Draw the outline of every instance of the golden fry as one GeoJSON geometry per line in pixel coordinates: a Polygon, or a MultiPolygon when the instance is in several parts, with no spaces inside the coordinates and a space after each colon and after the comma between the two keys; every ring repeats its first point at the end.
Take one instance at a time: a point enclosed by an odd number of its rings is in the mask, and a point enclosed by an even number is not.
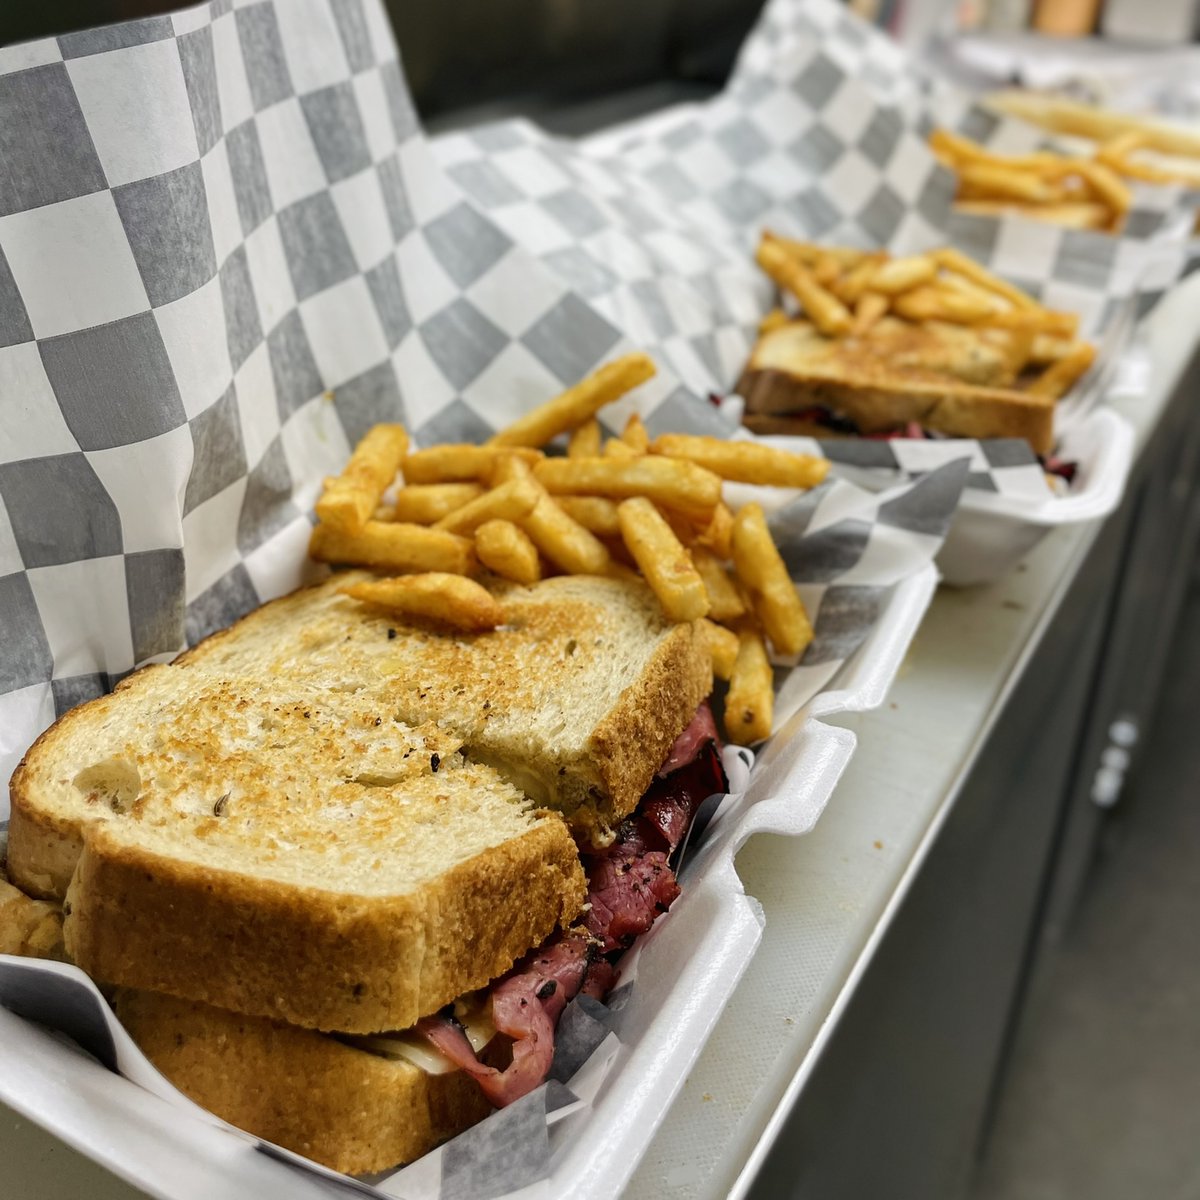
{"type": "Polygon", "coordinates": [[[533,475],[530,462],[515,453],[506,453],[498,456],[490,473],[490,484],[493,488],[515,480],[533,480],[533,475]]]}
{"type": "MultiPolygon", "coordinates": [[[[521,519],[520,524],[544,557],[568,574],[584,574],[603,575],[609,572],[612,562],[609,552],[595,536],[563,511],[549,494],[541,497],[533,510],[521,519]]],[[[592,460],[570,460],[574,462],[592,460]]]]}
{"type": "Polygon", "coordinates": [[[480,525],[490,520],[516,521],[532,510],[540,497],[541,491],[531,478],[517,478],[501,484],[438,521],[432,528],[465,535],[474,531],[480,525]]]}
{"type": "Polygon", "coordinates": [[[788,323],[791,318],[782,308],[775,307],[759,322],[758,333],[762,336],[788,323]]]}
{"type": "Polygon", "coordinates": [[[1103,204],[1088,202],[1052,204],[1024,205],[1010,201],[960,200],[955,202],[956,209],[966,214],[997,217],[1012,215],[1059,225],[1069,228],[1087,230],[1104,230],[1110,222],[1111,210],[1103,204]]]}
{"type": "Polygon", "coordinates": [[[1008,167],[981,162],[976,162],[959,166],[959,184],[961,197],[969,199],[987,198],[1015,200],[1033,204],[1049,204],[1060,198],[1055,189],[1043,179],[1032,173],[1008,167]]]}
{"type": "Polygon", "coordinates": [[[737,632],[714,623],[710,618],[701,618],[700,625],[708,644],[713,666],[713,673],[716,678],[723,680],[729,680],[733,671],[739,647],[739,638],[737,632]]]}
{"type": "Polygon", "coordinates": [[[433,572],[362,582],[343,588],[342,592],[358,600],[408,616],[417,616],[439,622],[460,630],[475,632],[493,629],[505,621],[503,606],[481,585],[460,575],[433,572]]]}
{"type": "Polygon", "coordinates": [[[697,531],[697,544],[710,550],[724,562],[732,558],[732,544],[733,514],[725,503],[721,502],[717,504],[708,523],[697,531]]]}
{"type": "Polygon", "coordinates": [[[839,281],[832,286],[832,290],[847,305],[856,305],[862,294],[869,286],[870,280],[878,266],[888,263],[887,253],[879,252],[866,255],[839,281]]]}
{"type": "Polygon", "coordinates": [[[733,559],[738,578],[751,593],[757,615],[776,650],[783,655],[798,655],[812,639],[812,628],[795,586],[769,532],[761,506],[748,503],[735,516],[733,535],[733,559]]]}
{"type": "Polygon", "coordinates": [[[842,275],[842,265],[835,256],[823,251],[812,264],[812,271],[814,279],[823,287],[829,287],[842,275]]]}
{"type": "Polygon", "coordinates": [[[575,428],[570,434],[567,451],[568,457],[587,457],[599,454],[602,438],[601,424],[593,418],[575,428]]]}
{"type": "Polygon", "coordinates": [[[652,445],[653,454],[691,462],[724,479],[741,482],[782,487],[811,488],[823,481],[828,473],[829,461],[823,458],[788,451],[750,441],[731,441],[709,436],[666,434],[656,439],[652,445]]]}
{"type": "Polygon", "coordinates": [[[1073,339],[1077,331],[1079,318],[1077,314],[1045,309],[1036,310],[1010,311],[990,314],[980,323],[986,326],[995,328],[1030,331],[1034,334],[1049,334],[1073,339]]]}
{"type": "Polygon", "coordinates": [[[359,533],[347,534],[322,524],[315,525],[310,538],[309,554],[315,561],[359,565],[398,573],[431,571],[467,575],[475,568],[475,557],[471,542],[463,537],[413,524],[369,521],[359,533]]]}
{"type": "Polygon", "coordinates": [[[755,631],[743,630],[739,635],[738,650],[730,676],[724,714],[724,724],[727,736],[733,742],[751,744],[762,740],[770,735],[773,723],[774,679],[762,636],[755,631]]]}
{"type": "Polygon", "coordinates": [[[721,497],[721,477],[692,463],[653,455],[644,455],[624,461],[605,458],[547,459],[535,466],[534,475],[551,493],[606,496],[624,498],[640,495],[683,513],[693,519],[707,522],[721,497]]]}
{"type": "Polygon", "coordinates": [[[1002,279],[966,255],[952,248],[946,247],[932,252],[932,257],[944,268],[962,275],[984,289],[1008,300],[1014,307],[1022,309],[1034,309],[1040,307],[1034,299],[1013,285],[1002,279]]]}
{"type": "Polygon", "coordinates": [[[483,494],[482,486],[474,482],[406,486],[397,493],[395,504],[388,519],[423,525],[430,525],[483,494]]]}
{"type": "Polygon", "coordinates": [[[604,497],[562,495],[556,498],[561,509],[584,527],[599,536],[610,537],[619,536],[620,528],[616,502],[604,497]]]}
{"type": "Polygon", "coordinates": [[[709,605],[704,582],[688,554],[666,521],[650,501],[642,496],[622,501],[618,509],[622,538],[650,587],[657,596],[665,614],[673,621],[683,622],[695,620],[706,615],[709,605]]]}
{"type": "Polygon", "coordinates": [[[941,290],[954,292],[973,298],[979,308],[988,313],[1006,311],[1007,305],[1003,298],[996,293],[988,290],[965,276],[953,271],[944,271],[937,277],[935,286],[941,290]]]}
{"type": "Polygon", "coordinates": [[[1025,390],[1030,394],[1058,399],[1065,395],[1075,383],[1091,366],[1095,357],[1095,348],[1091,344],[1080,342],[1075,345],[1072,350],[1047,368],[1044,373],[1032,382],[1025,390]]]}
{"type": "Polygon", "coordinates": [[[488,445],[541,447],[556,436],[593,418],[600,409],[649,379],[655,374],[655,365],[647,355],[633,352],[609,363],[558,396],[526,414],[489,439],[488,445]]]}
{"type": "Polygon", "coordinates": [[[1076,164],[1077,173],[1084,179],[1095,196],[1112,211],[1116,218],[1122,218],[1132,206],[1133,200],[1132,193],[1111,168],[1101,162],[1081,161],[1076,164]]]}
{"type": "Polygon", "coordinates": [[[648,433],[642,419],[636,412],[629,417],[621,436],[621,440],[639,453],[645,453],[650,441],[648,433]]]}
{"type": "Polygon", "coordinates": [[[807,267],[792,256],[776,241],[765,238],[760,242],[755,259],[769,277],[780,287],[795,295],[814,324],[825,336],[836,336],[848,332],[852,324],[850,313],[836,296],[817,282],[807,267]]]}
{"type": "Polygon", "coordinates": [[[482,564],[498,575],[522,584],[531,584],[541,579],[541,569],[537,549],[529,537],[521,528],[509,521],[497,519],[485,522],[475,530],[475,550],[482,564]]]}
{"type": "Polygon", "coordinates": [[[908,257],[894,258],[877,266],[870,276],[867,285],[868,291],[893,296],[929,282],[937,274],[938,265],[929,255],[917,255],[908,257]]]}
{"type": "Polygon", "coordinates": [[[746,607],[723,562],[703,546],[693,545],[690,549],[692,561],[704,582],[709,602],[709,615],[714,621],[728,622],[745,615],[746,607]]]}
{"type": "Polygon", "coordinates": [[[1061,359],[1071,352],[1075,346],[1074,341],[1069,338],[1052,334],[1039,334],[1033,337],[1028,357],[1028,362],[1037,365],[1048,365],[1061,359]]]}
{"type": "Polygon", "coordinates": [[[889,298],[879,292],[864,291],[855,305],[854,322],[851,332],[853,336],[863,337],[889,310],[889,298]]]}
{"type": "Polygon", "coordinates": [[[974,324],[990,316],[994,311],[993,306],[982,299],[950,290],[932,286],[923,286],[893,298],[893,308],[897,314],[910,321],[943,321],[962,324],[974,324]]]}
{"type": "Polygon", "coordinates": [[[626,460],[638,457],[640,453],[634,447],[619,438],[611,438],[605,443],[602,453],[603,457],[621,460],[626,460]]]}
{"type": "Polygon", "coordinates": [[[404,477],[407,484],[423,484],[488,479],[499,461],[509,455],[516,455],[531,463],[538,461],[544,456],[538,450],[487,445],[461,444],[445,444],[414,452],[408,455],[403,464],[404,477]]]}
{"type": "Polygon", "coordinates": [[[868,252],[849,247],[826,246],[781,236],[765,230],[762,236],[764,240],[773,242],[804,264],[815,268],[825,259],[833,259],[842,269],[849,269],[856,265],[868,252]]]}
{"type": "Polygon", "coordinates": [[[396,424],[380,424],[371,428],[358,444],[340,475],[325,482],[325,488],[316,505],[317,518],[328,526],[348,533],[359,532],[371,517],[383,494],[395,479],[408,448],[408,436],[402,425],[396,424]]]}

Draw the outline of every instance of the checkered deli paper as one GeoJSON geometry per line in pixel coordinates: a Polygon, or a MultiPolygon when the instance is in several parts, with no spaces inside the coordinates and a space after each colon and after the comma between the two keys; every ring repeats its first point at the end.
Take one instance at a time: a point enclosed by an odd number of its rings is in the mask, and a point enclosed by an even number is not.
{"type": "MultiPolygon", "coordinates": [[[[341,468],[353,444],[375,421],[402,420],[420,441],[479,439],[641,340],[642,328],[629,328],[532,253],[440,167],[420,130],[384,16],[376,0],[267,0],[234,6],[220,0],[176,14],[0,50],[0,766],[5,778],[36,735],[70,706],[103,693],[139,664],[164,658],[304,580],[312,505],[324,476],[341,468]]],[[[819,691],[874,628],[896,587],[928,570],[956,506],[969,467],[955,460],[880,495],[837,481],[785,502],[771,517],[777,538],[814,617],[817,637],[799,665],[782,664],[781,722],[819,691]]],[[[497,1144],[522,1146],[523,1172],[550,1170],[547,1129],[599,1087],[613,1048],[601,1015],[583,1007],[564,1036],[573,1096],[557,1082],[405,1174],[404,1196],[496,1196],[497,1144]]],[[[729,420],[665,359],[660,374],[613,414],[620,421],[635,404],[653,429],[730,429],[729,420]]],[[[5,994],[40,1012],[65,985],[76,997],[59,1010],[68,1026],[88,989],[45,967],[4,964],[5,994]]],[[[83,1033],[99,1036],[103,1060],[125,1065],[103,1036],[94,997],[83,1033]]]]}

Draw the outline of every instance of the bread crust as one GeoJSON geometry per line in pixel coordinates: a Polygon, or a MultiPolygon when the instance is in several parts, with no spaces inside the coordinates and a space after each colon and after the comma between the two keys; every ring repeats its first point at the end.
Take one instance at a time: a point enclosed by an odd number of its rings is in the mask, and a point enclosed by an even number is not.
{"type": "MultiPolygon", "coordinates": [[[[712,693],[713,681],[710,653],[698,622],[677,625],[658,647],[639,679],[623,693],[618,703],[595,728],[591,742],[603,783],[609,794],[608,804],[599,810],[605,822],[614,827],[634,811],[665,760],[672,744],[689,723],[701,703],[712,693]]],[[[587,815],[587,809],[575,814],[576,821],[587,815]]]]}
{"type": "MultiPolygon", "coordinates": [[[[844,381],[771,369],[746,371],[737,388],[746,400],[748,417],[773,417],[771,431],[810,435],[816,427],[804,419],[791,426],[788,414],[818,405],[853,421],[862,433],[886,433],[914,422],[930,430],[953,436],[982,439],[1010,437],[1026,439],[1037,454],[1049,454],[1053,446],[1054,401],[1050,399],[1008,389],[979,387],[950,380],[939,382],[898,378],[892,383],[844,381]]],[[[765,431],[764,422],[756,426],[747,418],[747,426],[765,431]]],[[[815,436],[828,436],[830,431],[822,430],[815,436]]]]}
{"type": "Polygon", "coordinates": [[[90,826],[67,899],[64,931],[67,953],[85,972],[107,983],[191,998],[201,996],[217,1008],[277,1019],[307,1028],[362,1034],[407,1027],[466,992],[483,986],[579,912],[586,883],[574,844],[561,821],[553,819],[463,862],[411,895],[361,896],[294,886],[168,857],[126,842],[107,825],[90,826]]]}
{"type": "Polygon", "coordinates": [[[475,1082],[461,1071],[433,1076],[404,1061],[391,1060],[354,1048],[326,1035],[261,1018],[240,1016],[208,1005],[145,992],[119,990],[112,1002],[119,1019],[152,1063],[189,1098],[239,1128],[349,1175],[370,1173],[415,1160],[441,1142],[483,1119],[492,1111],[475,1082]]]}

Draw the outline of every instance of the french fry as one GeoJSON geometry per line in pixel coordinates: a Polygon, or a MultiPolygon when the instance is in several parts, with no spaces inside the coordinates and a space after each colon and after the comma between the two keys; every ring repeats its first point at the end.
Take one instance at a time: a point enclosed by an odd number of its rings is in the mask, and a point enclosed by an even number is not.
{"type": "Polygon", "coordinates": [[[755,631],[744,630],[739,633],[739,646],[730,676],[724,711],[724,724],[727,736],[731,741],[748,744],[763,740],[770,735],[773,723],[774,679],[762,636],[755,631]]]}
{"type": "Polygon", "coordinates": [[[732,544],[733,514],[725,503],[721,502],[717,504],[708,523],[697,531],[697,544],[710,550],[720,559],[727,561],[732,558],[732,544]]]}
{"type": "Polygon", "coordinates": [[[878,266],[889,261],[886,253],[880,252],[866,255],[843,276],[841,280],[832,285],[832,291],[847,305],[856,305],[862,294],[868,288],[870,280],[878,266]]]}
{"type": "Polygon", "coordinates": [[[408,448],[408,436],[403,426],[396,424],[381,424],[372,427],[360,441],[340,475],[326,481],[324,490],[316,504],[317,518],[329,527],[350,533],[359,532],[370,519],[383,494],[396,477],[408,448]]]}
{"type": "Polygon", "coordinates": [[[618,508],[622,538],[650,587],[657,596],[665,614],[673,621],[682,622],[695,620],[706,615],[709,605],[704,582],[685,549],[663,517],[649,500],[642,496],[622,501],[618,508]]]}
{"type": "Polygon", "coordinates": [[[501,484],[461,507],[435,523],[434,529],[465,535],[471,533],[487,521],[495,520],[516,521],[531,511],[540,499],[541,491],[531,478],[516,478],[501,484]]]}
{"type": "Polygon", "coordinates": [[[853,336],[860,337],[865,335],[889,310],[889,298],[881,293],[872,291],[865,291],[859,297],[854,308],[854,321],[851,332],[853,336]]]}
{"type": "Polygon", "coordinates": [[[642,496],[680,512],[697,521],[707,522],[721,497],[721,477],[692,463],[654,455],[644,455],[624,461],[603,458],[547,459],[535,466],[534,475],[551,494],[599,495],[620,498],[642,496]]]}
{"type": "MultiPolygon", "coordinates": [[[[612,559],[607,549],[593,534],[565,513],[549,494],[543,494],[531,512],[521,519],[520,525],[546,559],[569,574],[607,575],[612,565],[612,559]]],[[[570,460],[574,462],[593,460],[570,460]]]]}
{"type": "Polygon", "coordinates": [[[980,299],[947,289],[931,286],[922,286],[893,298],[892,304],[896,313],[908,320],[916,322],[933,321],[943,321],[961,324],[974,324],[990,316],[995,311],[990,304],[980,299]]]}
{"type": "Polygon", "coordinates": [[[867,285],[868,291],[893,296],[931,281],[937,273],[937,263],[927,254],[892,259],[879,265],[870,276],[867,285]]]}
{"type": "Polygon", "coordinates": [[[981,309],[989,313],[1007,311],[1007,302],[995,292],[989,291],[965,276],[953,271],[944,270],[937,276],[936,285],[939,289],[952,291],[973,298],[981,309]]]}
{"type": "Polygon", "coordinates": [[[788,323],[791,319],[782,308],[775,307],[759,322],[758,333],[762,336],[788,323]]]}
{"type": "Polygon", "coordinates": [[[1077,331],[1079,318],[1077,314],[1039,308],[1035,310],[1009,311],[991,314],[984,319],[981,323],[987,326],[1001,329],[1024,330],[1037,334],[1049,334],[1073,339],[1077,331]]]}
{"type": "Polygon", "coordinates": [[[708,618],[702,618],[699,623],[708,645],[713,666],[713,673],[716,678],[723,680],[729,680],[733,670],[739,647],[739,638],[736,632],[715,623],[708,618]]]}
{"type": "Polygon", "coordinates": [[[952,248],[946,247],[933,251],[932,256],[944,268],[962,275],[986,290],[1004,298],[1015,307],[1021,309],[1032,309],[1040,307],[1033,298],[999,277],[966,255],[952,248]]]}
{"type": "Polygon", "coordinates": [[[639,453],[634,447],[619,438],[611,438],[605,443],[602,453],[603,457],[611,459],[626,460],[638,457],[639,453]]]}
{"type": "Polygon", "coordinates": [[[849,247],[827,246],[781,236],[768,231],[763,231],[763,239],[776,243],[788,253],[806,265],[816,268],[823,259],[833,259],[842,269],[849,269],[856,265],[868,252],[849,247]]]}
{"type": "Polygon", "coordinates": [[[556,501],[565,512],[585,528],[599,536],[608,537],[619,536],[620,529],[616,502],[604,497],[560,495],[556,501]]]}
{"type": "Polygon", "coordinates": [[[488,445],[541,447],[558,435],[591,419],[600,409],[649,379],[655,374],[654,364],[646,354],[634,353],[605,364],[590,376],[553,399],[526,414],[489,439],[488,445]]]}
{"type": "Polygon", "coordinates": [[[517,454],[504,454],[498,457],[490,473],[490,484],[493,488],[514,480],[533,480],[533,473],[530,463],[517,454]]]}
{"type": "Polygon", "coordinates": [[[973,162],[960,165],[958,170],[960,195],[968,199],[990,198],[1015,200],[1033,204],[1049,204],[1059,199],[1059,194],[1047,181],[1032,173],[1011,167],[985,162],[973,162]]]}
{"type": "Polygon", "coordinates": [[[360,533],[348,534],[322,524],[315,525],[310,538],[309,555],[316,561],[332,563],[350,563],[398,573],[423,572],[440,572],[467,575],[475,568],[475,557],[471,541],[457,535],[413,524],[368,521],[360,533]]]}
{"type": "Polygon", "coordinates": [[[728,622],[745,615],[746,607],[725,566],[712,552],[701,546],[695,545],[690,548],[691,559],[704,582],[709,602],[709,615],[714,621],[728,622]]]}
{"type": "Polygon", "coordinates": [[[956,209],[963,213],[984,216],[1002,216],[1010,214],[1081,230],[1104,230],[1110,222],[1111,210],[1105,205],[1091,202],[1025,205],[1010,201],[976,200],[960,200],[955,202],[956,209]]]}
{"type": "Polygon", "coordinates": [[[1095,358],[1095,348],[1091,344],[1081,342],[1075,344],[1071,351],[1052,364],[1025,389],[1028,394],[1058,399],[1065,395],[1080,377],[1088,370],[1095,358]]]}
{"type": "Polygon", "coordinates": [[[340,589],[343,593],[363,602],[408,616],[416,616],[442,623],[463,631],[476,632],[493,629],[505,621],[503,606],[481,585],[460,575],[432,572],[363,582],[340,589]]]}
{"type": "Polygon", "coordinates": [[[828,288],[842,275],[842,265],[835,256],[823,251],[812,263],[812,271],[814,279],[822,286],[828,288]]]}
{"type": "Polygon", "coordinates": [[[735,516],[732,541],[734,566],[739,579],[751,593],[757,615],[776,650],[783,655],[799,654],[812,639],[812,628],[795,586],[769,532],[761,506],[752,503],[744,506],[735,516]]]}
{"type": "Polygon", "coordinates": [[[1095,196],[1113,212],[1115,219],[1123,218],[1132,206],[1133,200],[1132,193],[1111,168],[1104,163],[1084,160],[1076,164],[1077,173],[1084,179],[1095,196]]]}
{"type": "Polygon", "coordinates": [[[828,459],[791,452],[751,441],[730,441],[708,436],[665,434],[656,439],[650,446],[654,454],[690,462],[724,479],[771,486],[811,488],[823,481],[829,471],[828,459]]]}
{"type": "Polygon", "coordinates": [[[1008,90],[990,95],[986,99],[989,106],[1031,122],[1051,131],[1105,142],[1131,131],[1143,132],[1146,136],[1145,146],[1164,153],[1200,158],[1200,135],[1188,130],[1064,99],[1018,90],[1008,90]]]}
{"type": "Polygon", "coordinates": [[[756,260],[769,277],[780,287],[792,293],[800,302],[810,320],[826,336],[836,336],[849,331],[852,323],[850,313],[835,295],[817,282],[808,268],[791,255],[776,241],[764,238],[757,247],[756,260]]]}
{"type": "Polygon", "coordinates": [[[621,436],[621,440],[639,453],[645,453],[650,441],[648,433],[642,419],[637,413],[632,413],[628,419],[621,436]]]}
{"type": "Polygon", "coordinates": [[[1033,337],[1027,362],[1037,365],[1046,365],[1056,362],[1064,357],[1074,349],[1075,343],[1070,338],[1051,334],[1038,334],[1033,337]]]}
{"type": "Polygon", "coordinates": [[[587,457],[599,454],[602,438],[602,432],[598,421],[593,418],[575,428],[570,434],[567,451],[568,457],[587,457]]]}
{"type": "Polygon", "coordinates": [[[488,479],[495,468],[498,461],[509,455],[515,455],[532,464],[544,457],[539,450],[463,443],[439,445],[411,453],[405,459],[402,465],[406,484],[427,484],[488,479]]]}
{"type": "Polygon", "coordinates": [[[406,486],[398,491],[388,519],[423,525],[430,525],[483,494],[482,485],[470,482],[406,486]]]}
{"type": "Polygon", "coordinates": [[[475,549],[481,563],[496,574],[522,584],[531,584],[541,579],[541,569],[537,549],[525,531],[509,521],[497,519],[485,522],[475,530],[475,549]]]}

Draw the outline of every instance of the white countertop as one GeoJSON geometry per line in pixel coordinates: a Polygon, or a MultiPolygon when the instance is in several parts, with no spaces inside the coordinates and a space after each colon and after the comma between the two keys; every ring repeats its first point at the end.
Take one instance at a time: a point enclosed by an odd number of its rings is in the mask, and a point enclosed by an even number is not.
{"type": "MultiPolygon", "coordinates": [[[[1006,580],[984,588],[939,591],[887,702],[874,712],[836,719],[859,736],[857,751],[814,832],[800,839],[758,835],[743,848],[736,862],[747,891],[762,903],[767,923],[760,949],[626,1191],[637,1200],[682,1200],[729,1195],[753,1164],[753,1154],[788,1095],[800,1087],[920,863],[1006,693],[1095,536],[1094,526],[1057,528],[1006,580]]],[[[132,1200],[143,1195],[0,1103],[0,1194],[28,1200],[132,1200]]],[[[1150,322],[1152,381],[1147,397],[1118,404],[1144,440],[1191,356],[1200,324],[1189,317],[1200,291],[1199,276],[1165,300],[1150,322]]]]}

